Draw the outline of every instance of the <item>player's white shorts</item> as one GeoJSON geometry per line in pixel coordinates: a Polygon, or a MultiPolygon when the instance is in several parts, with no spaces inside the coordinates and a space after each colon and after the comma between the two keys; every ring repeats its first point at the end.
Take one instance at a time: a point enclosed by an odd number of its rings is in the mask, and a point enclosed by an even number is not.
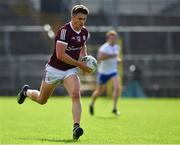
{"type": "Polygon", "coordinates": [[[44,81],[49,84],[55,84],[63,82],[63,80],[70,76],[71,75],[77,74],[78,70],[77,68],[74,68],[64,71],[57,69],[47,64],[45,70],[44,81]]]}

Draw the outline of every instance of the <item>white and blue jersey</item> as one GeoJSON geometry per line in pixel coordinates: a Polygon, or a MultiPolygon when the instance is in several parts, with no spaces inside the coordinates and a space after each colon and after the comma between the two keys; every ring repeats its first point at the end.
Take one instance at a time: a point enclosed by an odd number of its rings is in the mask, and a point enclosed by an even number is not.
{"type": "MultiPolygon", "coordinates": [[[[118,65],[117,58],[113,57],[115,58],[104,59],[106,60],[101,60],[98,66],[98,73],[97,80],[99,84],[104,84],[113,77],[117,75],[118,75],[118,65]]],[[[100,47],[99,52],[100,52],[110,55],[116,54],[118,56],[120,49],[119,45],[116,44],[112,45],[111,45],[107,42],[100,47]]]]}

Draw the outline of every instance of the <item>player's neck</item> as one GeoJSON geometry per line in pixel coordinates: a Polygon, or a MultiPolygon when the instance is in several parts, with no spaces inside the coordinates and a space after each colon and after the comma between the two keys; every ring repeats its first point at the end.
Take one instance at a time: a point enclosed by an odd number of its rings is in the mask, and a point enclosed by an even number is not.
{"type": "Polygon", "coordinates": [[[71,20],[71,25],[72,29],[76,31],[77,32],[81,31],[81,29],[77,27],[76,26],[71,20]]]}
{"type": "Polygon", "coordinates": [[[113,42],[108,42],[110,41],[106,42],[110,44],[109,45],[113,46],[114,45],[116,44],[113,42]]]}

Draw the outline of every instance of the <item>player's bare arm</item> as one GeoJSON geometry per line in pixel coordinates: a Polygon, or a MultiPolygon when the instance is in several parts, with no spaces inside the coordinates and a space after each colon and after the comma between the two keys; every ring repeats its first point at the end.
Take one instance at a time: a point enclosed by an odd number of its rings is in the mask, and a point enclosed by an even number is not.
{"type": "Polygon", "coordinates": [[[67,54],[66,55],[65,50],[67,46],[68,45],[59,42],[57,43],[56,44],[56,54],[58,59],[68,64],[76,66],[80,68],[80,70],[81,68],[83,72],[87,72],[87,73],[91,72],[91,69],[89,67],[88,68],[84,62],[78,61],[74,59],[67,54]]]}
{"type": "Polygon", "coordinates": [[[109,54],[101,52],[98,54],[98,59],[99,61],[109,59],[118,57],[117,56],[117,54],[109,54]]]}
{"type": "Polygon", "coordinates": [[[87,55],[87,46],[85,44],[81,49],[80,56],[81,58],[87,55]]]}

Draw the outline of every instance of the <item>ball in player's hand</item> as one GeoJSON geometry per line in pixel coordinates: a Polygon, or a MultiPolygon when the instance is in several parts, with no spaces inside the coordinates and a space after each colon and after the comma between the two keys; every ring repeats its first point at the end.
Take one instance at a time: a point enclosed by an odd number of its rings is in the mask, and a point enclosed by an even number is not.
{"type": "Polygon", "coordinates": [[[90,69],[91,67],[92,72],[95,72],[97,68],[97,61],[93,56],[89,55],[82,57],[81,61],[86,63],[86,64],[90,69]]]}

